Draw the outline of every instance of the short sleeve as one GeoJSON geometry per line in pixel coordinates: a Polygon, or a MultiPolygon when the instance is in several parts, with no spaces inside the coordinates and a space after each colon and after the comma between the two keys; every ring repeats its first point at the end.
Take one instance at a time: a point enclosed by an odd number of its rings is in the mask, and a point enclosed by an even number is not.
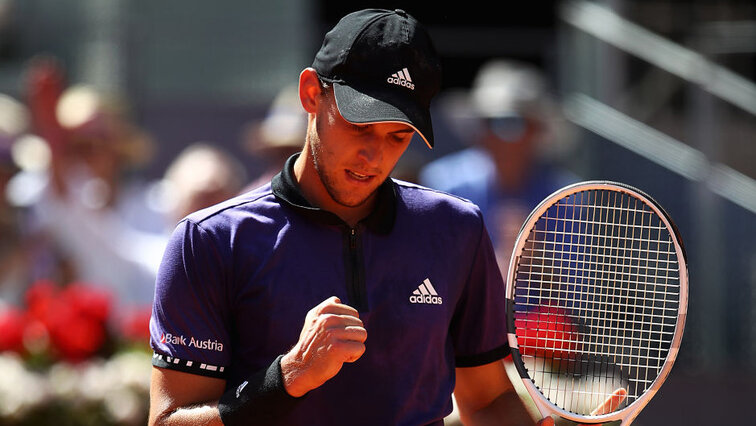
{"type": "Polygon", "coordinates": [[[229,309],[227,295],[226,264],[228,258],[218,247],[217,235],[212,236],[195,223],[185,219],[178,224],[169,241],[158,272],[152,315],[150,322],[151,346],[154,352],[152,365],[206,376],[223,378],[230,359],[229,309]]]}
{"type": "Polygon", "coordinates": [[[489,235],[481,219],[481,231],[477,248],[473,256],[471,269],[462,295],[457,306],[451,326],[450,333],[455,350],[456,367],[470,367],[482,365],[504,358],[511,352],[507,340],[505,287],[489,235]]]}

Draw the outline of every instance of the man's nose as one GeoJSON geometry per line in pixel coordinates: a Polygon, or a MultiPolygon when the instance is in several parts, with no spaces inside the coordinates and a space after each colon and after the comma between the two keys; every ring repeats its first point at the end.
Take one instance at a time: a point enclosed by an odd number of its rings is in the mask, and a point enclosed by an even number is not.
{"type": "Polygon", "coordinates": [[[377,167],[381,163],[383,154],[383,142],[380,138],[373,134],[366,138],[360,149],[359,154],[370,166],[377,167]]]}

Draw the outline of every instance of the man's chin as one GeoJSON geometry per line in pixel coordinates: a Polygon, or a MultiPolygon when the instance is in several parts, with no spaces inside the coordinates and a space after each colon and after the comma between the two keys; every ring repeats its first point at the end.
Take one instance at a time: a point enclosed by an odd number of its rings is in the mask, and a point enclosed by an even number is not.
{"type": "Polygon", "coordinates": [[[351,208],[357,208],[365,206],[369,201],[372,197],[368,197],[359,201],[358,201],[339,199],[335,199],[336,203],[344,207],[351,208]]]}
{"type": "Polygon", "coordinates": [[[369,203],[373,200],[377,190],[377,188],[369,194],[363,197],[348,197],[350,196],[342,197],[343,196],[334,197],[332,193],[332,199],[338,204],[344,207],[352,208],[356,208],[363,207],[369,203]]]}

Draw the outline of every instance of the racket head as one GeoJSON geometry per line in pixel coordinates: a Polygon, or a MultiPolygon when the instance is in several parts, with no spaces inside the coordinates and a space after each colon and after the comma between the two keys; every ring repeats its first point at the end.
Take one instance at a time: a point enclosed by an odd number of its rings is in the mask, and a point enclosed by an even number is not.
{"type": "Polygon", "coordinates": [[[668,214],[652,197],[631,186],[613,181],[585,181],[566,186],[547,197],[533,210],[521,228],[511,255],[506,287],[508,335],[514,363],[529,393],[543,415],[555,414],[575,422],[598,423],[622,419],[631,421],[656,393],[668,375],[678,354],[687,314],[688,290],[687,258],[680,234],[668,214]],[[623,403],[597,415],[588,411],[610,396],[616,386],[626,388],[627,395],[623,403]]]}

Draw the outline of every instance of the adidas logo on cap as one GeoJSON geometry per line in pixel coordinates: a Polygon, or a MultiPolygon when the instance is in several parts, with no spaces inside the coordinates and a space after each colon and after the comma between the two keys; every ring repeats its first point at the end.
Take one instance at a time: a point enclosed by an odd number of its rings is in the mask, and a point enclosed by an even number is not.
{"type": "Polygon", "coordinates": [[[394,84],[409,88],[410,90],[414,90],[415,86],[410,76],[407,68],[406,67],[401,70],[393,74],[386,79],[388,83],[394,84]]]}
{"type": "Polygon", "coordinates": [[[409,301],[414,304],[432,304],[441,305],[443,301],[441,296],[439,296],[435,289],[427,277],[420,285],[417,289],[413,291],[412,295],[409,297],[409,301]]]}

